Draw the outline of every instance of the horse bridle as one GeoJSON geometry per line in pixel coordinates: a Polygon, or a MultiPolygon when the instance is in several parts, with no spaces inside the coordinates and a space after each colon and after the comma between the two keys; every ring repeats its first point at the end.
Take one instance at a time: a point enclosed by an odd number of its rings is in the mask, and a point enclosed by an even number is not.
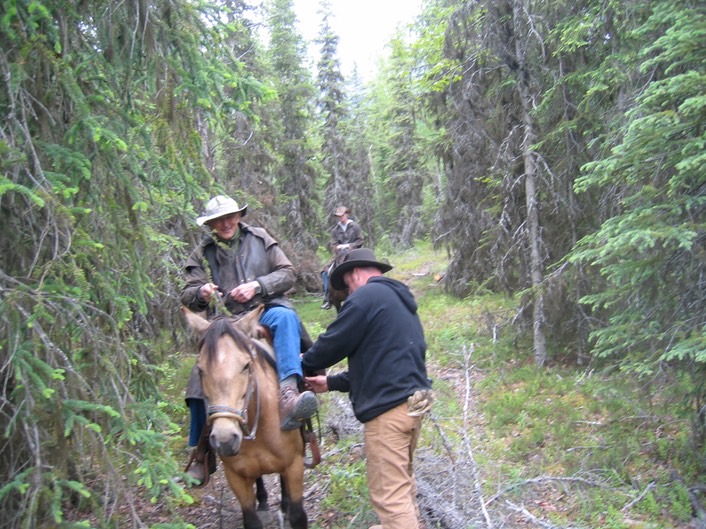
{"type": "Polygon", "coordinates": [[[253,365],[257,358],[257,354],[254,350],[256,347],[268,354],[266,348],[257,340],[250,338],[250,346],[248,349],[252,362],[248,365],[248,384],[244,401],[244,406],[242,410],[223,405],[208,405],[207,411],[209,425],[218,418],[227,418],[235,421],[239,423],[244,435],[242,440],[255,440],[260,416],[260,393],[257,386],[257,382],[253,374],[253,365]],[[250,428],[248,418],[248,407],[253,395],[255,394],[256,403],[255,418],[255,422],[252,428],[250,428]]]}

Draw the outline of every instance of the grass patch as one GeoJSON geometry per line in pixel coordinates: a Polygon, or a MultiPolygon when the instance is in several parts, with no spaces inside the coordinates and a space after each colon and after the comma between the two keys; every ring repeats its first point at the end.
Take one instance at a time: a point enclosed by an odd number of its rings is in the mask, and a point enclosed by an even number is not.
{"type": "Polygon", "coordinates": [[[659,516],[663,527],[675,527],[690,520],[691,509],[685,487],[674,481],[674,474],[696,478],[693,474],[700,466],[690,445],[688,420],[674,417],[674,408],[667,398],[659,403],[635,397],[639,389],[634,379],[619,373],[586,376],[584,372],[562,368],[539,368],[532,365],[514,366],[502,363],[493,370],[477,385],[481,410],[487,422],[489,441],[486,446],[489,461],[503,461],[501,473],[494,473],[494,479],[504,480],[511,476],[554,476],[581,476],[601,486],[581,488],[581,494],[575,494],[572,521],[595,527],[623,527],[623,520],[628,517],[625,508],[637,494],[651,484],[654,490],[629,510],[630,517],[650,519],[659,516]]]}

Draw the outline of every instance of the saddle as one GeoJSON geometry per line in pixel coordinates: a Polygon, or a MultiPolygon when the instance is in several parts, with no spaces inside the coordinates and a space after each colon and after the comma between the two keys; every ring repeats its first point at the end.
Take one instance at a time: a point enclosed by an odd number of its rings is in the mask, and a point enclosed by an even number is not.
{"type": "MultiPolygon", "coordinates": [[[[319,435],[317,436],[314,431],[313,424],[311,419],[307,419],[300,430],[304,443],[304,466],[307,468],[313,468],[319,464],[321,460],[320,450],[318,444],[321,434],[319,424],[319,435]],[[307,456],[307,445],[310,453],[307,456]]],[[[302,323],[300,327],[301,337],[301,353],[306,352],[313,345],[313,341],[302,323]]],[[[258,333],[261,339],[269,343],[273,343],[273,337],[268,327],[258,324],[258,333]]],[[[305,372],[303,376],[312,376],[325,375],[326,371],[324,369],[311,372],[305,372]]],[[[266,353],[265,358],[275,370],[276,368],[276,359],[266,353]]],[[[305,391],[304,381],[300,379],[298,389],[300,392],[305,391]]]]}

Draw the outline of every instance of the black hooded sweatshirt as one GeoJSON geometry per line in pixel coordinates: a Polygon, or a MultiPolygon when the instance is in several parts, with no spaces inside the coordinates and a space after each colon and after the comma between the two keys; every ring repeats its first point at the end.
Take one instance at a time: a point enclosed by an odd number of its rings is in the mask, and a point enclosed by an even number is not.
{"type": "Polygon", "coordinates": [[[305,371],[313,371],[329,367],[348,357],[348,371],[328,378],[329,390],[348,391],[355,415],[362,422],[367,422],[402,403],[417,390],[430,388],[425,365],[426,344],[414,297],[406,285],[396,280],[383,276],[377,276],[369,279],[366,285],[361,286],[347,298],[337,318],[303,356],[302,364],[305,371]]]}

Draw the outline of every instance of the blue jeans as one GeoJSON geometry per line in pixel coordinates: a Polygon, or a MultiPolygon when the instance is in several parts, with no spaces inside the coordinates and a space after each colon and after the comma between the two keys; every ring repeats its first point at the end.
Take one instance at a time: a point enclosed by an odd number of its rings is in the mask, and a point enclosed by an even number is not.
{"type": "Polygon", "coordinates": [[[280,381],[295,374],[301,378],[303,374],[300,355],[301,351],[301,323],[296,312],[292,309],[280,306],[272,306],[263,313],[259,322],[268,327],[273,335],[273,344],[277,363],[278,377],[280,381]]]}
{"type": "Polygon", "coordinates": [[[322,281],[323,283],[323,287],[324,299],[328,299],[328,283],[329,281],[328,270],[326,269],[321,272],[322,281]]]}
{"type": "Polygon", "coordinates": [[[189,437],[189,446],[197,446],[202,433],[203,428],[206,421],[206,409],[204,400],[200,399],[188,398],[186,402],[191,414],[189,437]]]}
{"type": "MultiPolygon", "coordinates": [[[[300,379],[303,375],[300,356],[301,350],[301,323],[298,316],[294,310],[286,307],[278,306],[272,306],[263,313],[259,321],[270,329],[273,336],[274,345],[279,381],[296,374],[300,379]]],[[[187,404],[191,412],[189,446],[196,446],[206,421],[205,402],[200,399],[187,399],[187,404]]]]}

